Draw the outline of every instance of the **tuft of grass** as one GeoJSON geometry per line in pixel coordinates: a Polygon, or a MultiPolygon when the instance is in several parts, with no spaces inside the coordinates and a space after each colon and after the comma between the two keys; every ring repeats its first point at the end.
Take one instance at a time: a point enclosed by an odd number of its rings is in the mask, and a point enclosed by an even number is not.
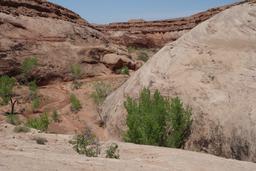
{"type": "Polygon", "coordinates": [[[119,159],[120,157],[118,147],[119,146],[115,143],[113,143],[107,148],[106,153],[106,158],[108,158],[119,159]]]}
{"type": "Polygon", "coordinates": [[[149,58],[148,54],[144,52],[140,52],[138,56],[138,60],[143,60],[141,61],[147,62],[149,58]]]}
{"type": "Polygon", "coordinates": [[[137,50],[137,48],[133,46],[129,46],[127,47],[128,53],[131,53],[137,50]]]}
{"type": "Polygon", "coordinates": [[[23,79],[22,81],[23,83],[27,83],[28,81],[29,76],[30,78],[31,73],[36,66],[38,65],[38,61],[36,57],[30,57],[32,58],[27,58],[22,62],[21,67],[22,75],[23,79]]]}
{"type": "Polygon", "coordinates": [[[46,131],[47,130],[50,123],[48,116],[48,114],[46,113],[42,113],[44,114],[40,115],[40,117],[36,118],[32,118],[27,121],[26,126],[42,131],[46,131]]]}
{"type": "Polygon", "coordinates": [[[49,141],[45,138],[41,137],[37,137],[33,139],[35,140],[37,144],[44,145],[49,141]]]}
{"type": "Polygon", "coordinates": [[[77,80],[81,78],[82,74],[81,66],[78,64],[74,64],[72,65],[71,66],[71,72],[73,80],[72,87],[72,89],[77,89],[81,88],[82,84],[82,83],[77,80]]]}
{"type": "Polygon", "coordinates": [[[126,66],[122,67],[122,68],[117,70],[117,73],[124,75],[129,75],[129,68],[126,66]]]}
{"type": "Polygon", "coordinates": [[[5,117],[7,117],[6,120],[7,122],[13,125],[19,125],[21,123],[18,116],[14,114],[9,114],[5,117]]]}
{"type": "Polygon", "coordinates": [[[37,97],[34,97],[31,103],[32,103],[32,109],[35,110],[39,108],[40,107],[40,103],[41,101],[39,96],[35,96],[37,97]]]}
{"type": "Polygon", "coordinates": [[[71,94],[70,97],[71,107],[71,111],[76,112],[78,112],[82,107],[80,102],[78,98],[73,94],[71,94]]]}
{"type": "Polygon", "coordinates": [[[25,126],[17,126],[14,128],[14,132],[17,133],[25,133],[30,132],[30,128],[29,128],[25,126]]]}

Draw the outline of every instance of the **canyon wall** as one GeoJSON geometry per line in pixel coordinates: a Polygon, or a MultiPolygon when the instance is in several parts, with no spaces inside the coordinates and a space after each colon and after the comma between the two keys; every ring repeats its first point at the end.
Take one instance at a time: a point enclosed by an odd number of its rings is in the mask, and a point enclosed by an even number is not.
{"type": "Polygon", "coordinates": [[[210,9],[206,11],[188,17],[173,19],[162,20],[150,21],[145,21],[141,19],[135,20],[130,20],[127,22],[112,23],[105,25],[95,25],[96,28],[110,36],[110,37],[113,42],[127,46],[141,47],[148,48],[155,48],[155,47],[159,48],[163,47],[166,43],[177,40],[181,36],[189,31],[202,22],[223,11],[231,7],[241,3],[236,3],[234,4],[210,9]]]}

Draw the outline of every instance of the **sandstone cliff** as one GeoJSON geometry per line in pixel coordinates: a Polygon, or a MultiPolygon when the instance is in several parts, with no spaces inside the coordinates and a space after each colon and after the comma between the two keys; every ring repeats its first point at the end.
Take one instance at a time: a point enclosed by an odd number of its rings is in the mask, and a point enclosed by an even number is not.
{"type": "Polygon", "coordinates": [[[192,131],[185,148],[191,150],[201,151],[225,157],[256,162],[256,102],[256,86],[255,82],[256,74],[256,14],[256,4],[245,3],[231,8],[202,23],[176,41],[167,45],[151,59],[122,86],[108,97],[104,105],[104,113],[108,118],[107,127],[111,135],[120,136],[125,128],[125,116],[126,114],[123,103],[127,96],[138,97],[139,92],[145,87],[152,89],[158,89],[164,95],[170,97],[180,96],[185,104],[191,106],[193,110],[193,121],[192,131]]]}

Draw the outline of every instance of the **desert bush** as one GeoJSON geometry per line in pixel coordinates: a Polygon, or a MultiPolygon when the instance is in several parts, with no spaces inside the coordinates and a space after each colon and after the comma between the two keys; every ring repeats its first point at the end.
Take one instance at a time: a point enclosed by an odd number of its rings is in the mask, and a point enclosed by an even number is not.
{"type": "Polygon", "coordinates": [[[86,129],[85,133],[84,134],[76,135],[70,143],[73,144],[73,148],[77,153],[86,155],[88,157],[97,157],[100,153],[99,143],[95,136],[93,135],[89,129],[86,129]]]}
{"type": "Polygon", "coordinates": [[[24,84],[25,83],[27,83],[28,79],[29,78],[32,71],[38,64],[38,61],[36,57],[30,57],[32,58],[27,58],[22,62],[21,67],[22,75],[24,84]]]}
{"type": "Polygon", "coordinates": [[[107,148],[106,153],[106,158],[110,158],[119,159],[120,157],[118,147],[119,146],[115,143],[113,143],[107,148]]]}
{"type": "Polygon", "coordinates": [[[149,58],[148,54],[144,52],[140,52],[138,56],[138,60],[143,60],[141,61],[147,62],[149,58]]]}
{"type": "Polygon", "coordinates": [[[78,112],[82,107],[80,102],[78,98],[73,94],[71,94],[70,97],[71,106],[71,110],[74,112],[78,112]]]}
{"type": "Polygon", "coordinates": [[[14,128],[14,132],[19,133],[25,133],[30,132],[30,128],[29,128],[25,126],[19,125],[21,126],[17,126],[14,128]]]}
{"type": "Polygon", "coordinates": [[[141,144],[180,148],[184,143],[184,141],[187,136],[189,132],[192,121],[191,116],[191,109],[187,108],[184,108],[183,104],[179,98],[177,97],[170,100],[164,97],[157,91],[152,95],[149,89],[144,88],[140,95],[139,99],[137,100],[128,97],[124,104],[128,114],[126,122],[128,127],[128,131],[126,133],[124,137],[126,141],[141,144]]]}
{"type": "Polygon", "coordinates": [[[6,114],[6,119],[7,123],[14,125],[19,125],[21,123],[18,116],[14,114],[8,114],[7,116],[6,114]]]}
{"type": "Polygon", "coordinates": [[[39,117],[35,118],[32,118],[27,121],[26,126],[42,131],[46,131],[47,130],[50,123],[48,116],[48,114],[46,113],[41,114],[39,117]]]}
{"type": "Polygon", "coordinates": [[[59,115],[57,111],[55,111],[57,110],[53,111],[52,116],[52,120],[55,122],[60,122],[59,115]]]}
{"type": "Polygon", "coordinates": [[[45,138],[41,137],[35,137],[34,140],[35,140],[37,144],[44,145],[49,141],[45,138]]]}
{"type": "Polygon", "coordinates": [[[129,68],[126,66],[123,67],[117,70],[117,73],[125,75],[129,75],[129,68]]]}

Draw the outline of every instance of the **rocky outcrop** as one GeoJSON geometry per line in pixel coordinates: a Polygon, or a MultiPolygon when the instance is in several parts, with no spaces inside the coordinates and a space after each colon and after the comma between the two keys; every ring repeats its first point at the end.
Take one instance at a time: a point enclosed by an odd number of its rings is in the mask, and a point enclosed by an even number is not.
{"type": "Polygon", "coordinates": [[[221,13],[202,23],[176,41],[167,45],[153,57],[124,84],[107,98],[104,104],[103,110],[103,114],[108,120],[106,125],[109,132],[117,138],[121,135],[126,128],[125,125],[126,112],[123,104],[127,96],[135,97],[136,98],[143,87],[147,87],[153,90],[158,89],[164,96],[171,97],[179,96],[183,100],[184,104],[189,105],[193,110],[193,123],[190,137],[187,140],[185,148],[191,150],[202,151],[220,156],[256,162],[256,83],[256,35],[256,4],[245,3],[231,8],[221,13]]]}
{"type": "Polygon", "coordinates": [[[152,21],[145,21],[141,19],[137,20],[131,20],[127,22],[116,23],[112,23],[107,25],[97,25],[96,28],[103,32],[108,34],[114,42],[127,46],[143,47],[148,48],[163,47],[166,43],[177,40],[180,37],[187,32],[192,29],[200,23],[208,19],[224,10],[225,10],[235,5],[240,4],[238,3],[234,4],[212,9],[193,15],[189,17],[173,19],[166,20],[152,21]]]}
{"type": "Polygon", "coordinates": [[[42,0],[0,0],[0,75],[7,74],[13,76],[17,76],[21,73],[19,67],[24,59],[33,56],[37,58],[39,62],[39,67],[33,72],[32,77],[37,79],[39,84],[45,84],[55,79],[70,80],[70,66],[75,63],[81,65],[83,73],[83,77],[88,77],[112,73],[113,69],[117,69],[125,65],[133,69],[136,64],[131,58],[125,49],[123,49],[119,46],[109,43],[103,34],[73,12],[62,7],[42,0]],[[115,54],[111,56],[119,63],[109,63],[102,58],[107,54],[115,54]],[[123,61],[124,55],[127,60],[123,61]]]}

